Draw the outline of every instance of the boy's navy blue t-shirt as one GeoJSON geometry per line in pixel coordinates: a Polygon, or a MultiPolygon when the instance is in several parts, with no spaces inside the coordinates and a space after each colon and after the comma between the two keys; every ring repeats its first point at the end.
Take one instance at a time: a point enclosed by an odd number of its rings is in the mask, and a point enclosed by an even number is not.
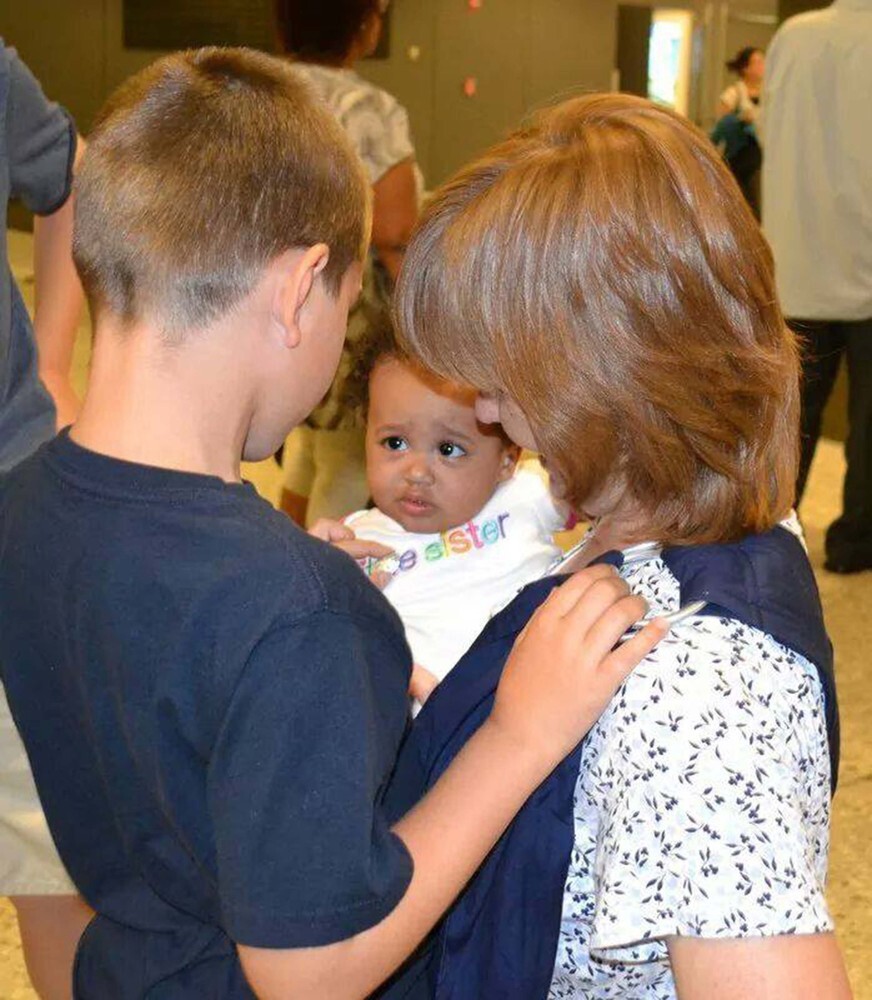
{"type": "Polygon", "coordinates": [[[119,461],[82,449],[64,433],[0,480],[0,663],[14,717],[26,744],[46,814],[62,859],[85,898],[98,912],[80,947],[76,971],[76,997],[250,998],[232,942],[270,948],[317,946],[346,938],[377,923],[397,905],[411,878],[411,858],[382,815],[381,797],[406,725],[410,656],[398,616],[346,555],[306,535],[243,484],[119,461]]]}

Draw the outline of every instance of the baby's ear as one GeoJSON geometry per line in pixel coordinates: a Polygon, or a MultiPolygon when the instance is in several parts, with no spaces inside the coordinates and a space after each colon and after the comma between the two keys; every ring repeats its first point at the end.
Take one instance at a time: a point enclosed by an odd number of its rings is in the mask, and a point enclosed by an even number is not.
{"type": "Polygon", "coordinates": [[[499,481],[503,482],[509,479],[514,473],[521,454],[521,447],[515,444],[506,444],[503,449],[501,460],[500,469],[499,481]]]}

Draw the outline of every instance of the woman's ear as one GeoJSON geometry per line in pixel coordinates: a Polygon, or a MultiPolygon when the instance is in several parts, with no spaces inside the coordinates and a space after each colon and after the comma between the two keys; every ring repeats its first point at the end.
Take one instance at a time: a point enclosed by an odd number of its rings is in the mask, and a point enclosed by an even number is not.
{"type": "Polygon", "coordinates": [[[520,446],[513,444],[506,444],[503,449],[500,465],[499,476],[499,482],[504,482],[511,478],[514,473],[521,455],[521,450],[520,446]]]}

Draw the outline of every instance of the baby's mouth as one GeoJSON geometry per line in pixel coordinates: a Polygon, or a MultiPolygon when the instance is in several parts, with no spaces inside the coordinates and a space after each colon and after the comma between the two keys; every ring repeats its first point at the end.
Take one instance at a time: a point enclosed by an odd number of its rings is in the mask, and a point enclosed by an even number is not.
{"type": "Polygon", "coordinates": [[[399,501],[400,505],[406,513],[416,516],[421,516],[431,513],[434,509],[434,504],[420,495],[403,495],[399,501]]]}

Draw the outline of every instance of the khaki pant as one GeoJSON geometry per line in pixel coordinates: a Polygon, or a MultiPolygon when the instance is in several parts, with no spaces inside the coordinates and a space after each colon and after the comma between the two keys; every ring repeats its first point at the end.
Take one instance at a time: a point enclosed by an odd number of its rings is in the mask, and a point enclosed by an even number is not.
{"type": "Polygon", "coordinates": [[[65,870],[54,846],[38,797],[26,753],[11,716],[5,693],[0,686],[0,895],[8,896],[73,894],[77,891],[65,870]]]}

